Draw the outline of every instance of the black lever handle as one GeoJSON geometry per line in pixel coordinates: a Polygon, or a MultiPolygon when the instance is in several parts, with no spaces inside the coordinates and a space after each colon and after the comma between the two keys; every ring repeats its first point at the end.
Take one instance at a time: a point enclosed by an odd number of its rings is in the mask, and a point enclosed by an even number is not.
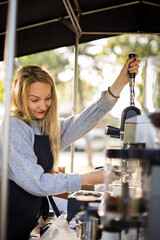
{"type": "MultiPolygon", "coordinates": [[[[129,73],[130,77],[131,78],[135,78],[135,73],[129,73]]],[[[135,54],[132,53],[127,56],[130,58],[135,57],[135,54]]]]}
{"type": "MultiPolygon", "coordinates": [[[[135,101],[134,103],[135,97],[135,89],[134,91],[135,83],[135,73],[129,73],[130,79],[130,85],[129,83],[130,89],[130,106],[135,106],[135,101]]],[[[135,54],[131,53],[130,55],[129,53],[129,58],[135,57],[135,54]]]]}

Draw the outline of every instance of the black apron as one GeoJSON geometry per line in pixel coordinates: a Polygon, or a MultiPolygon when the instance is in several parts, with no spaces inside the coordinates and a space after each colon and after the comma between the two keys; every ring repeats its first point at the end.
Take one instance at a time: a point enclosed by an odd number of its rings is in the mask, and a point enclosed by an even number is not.
{"type": "MultiPolygon", "coordinates": [[[[28,240],[30,233],[37,224],[41,214],[45,220],[48,216],[49,208],[47,197],[40,197],[32,195],[27,192],[20,187],[13,181],[9,181],[9,186],[8,209],[8,215],[7,236],[7,240],[28,240]]],[[[52,169],[53,165],[53,157],[50,148],[49,137],[42,135],[35,135],[34,150],[38,160],[38,164],[43,167],[45,173],[50,173],[52,169]]]]}

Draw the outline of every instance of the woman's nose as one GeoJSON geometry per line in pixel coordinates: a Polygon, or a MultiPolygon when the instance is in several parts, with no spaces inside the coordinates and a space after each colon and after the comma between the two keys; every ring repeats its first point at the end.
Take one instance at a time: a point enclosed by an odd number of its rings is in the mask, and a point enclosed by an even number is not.
{"type": "Polygon", "coordinates": [[[46,110],[47,106],[48,105],[44,102],[46,101],[41,101],[40,105],[40,109],[45,110],[46,110]]]}

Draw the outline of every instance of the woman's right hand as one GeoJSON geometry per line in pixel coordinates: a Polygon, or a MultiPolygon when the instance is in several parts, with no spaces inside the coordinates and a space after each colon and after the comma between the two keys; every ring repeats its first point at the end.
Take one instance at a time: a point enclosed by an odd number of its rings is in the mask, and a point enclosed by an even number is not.
{"type": "MultiPolygon", "coordinates": [[[[103,168],[99,168],[101,169],[94,170],[90,172],[82,174],[80,174],[81,180],[81,185],[86,185],[90,184],[93,185],[100,184],[104,184],[104,170],[103,168]]],[[[108,183],[109,184],[111,184],[113,181],[121,179],[120,178],[120,177],[114,174],[113,171],[107,171],[108,183]]]]}
{"type": "Polygon", "coordinates": [[[95,170],[82,174],[80,174],[81,180],[81,185],[90,185],[103,184],[104,182],[104,169],[102,168],[95,170]]]}
{"type": "Polygon", "coordinates": [[[107,176],[108,184],[111,184],[112,182],[120,179],[120,176],[118,176],[111,170],[112,171],[107,171],[107,176]]]}

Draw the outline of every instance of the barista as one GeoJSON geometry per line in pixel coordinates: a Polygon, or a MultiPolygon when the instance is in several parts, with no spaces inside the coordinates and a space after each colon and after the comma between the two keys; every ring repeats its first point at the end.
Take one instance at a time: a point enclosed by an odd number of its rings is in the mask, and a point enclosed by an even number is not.
{"type": "MultiPolygon", "coordinates": [[[[59,152],[92,129],[116,103],[121,91],[130,80],[128,72],[133,72],[138,73],[139,61],[137,56],[127,60],[119,75],[115,81],[107,91],[102,92],[101,97],[89,107],[80,114],[76,116],[72,116],[66,119],[59,119],[58,114],[58,107],[56,87],[53,79],[48,73],[38,66],[27,66],[20,69],[13,83],[11,95],[11,107],[10,111],[11,119],[10,138],[9,178],[9,190],[7,240],[27,240],[32,229],[36,226],[39,216],[43,214],[44,220],[47,216],[48,208],[46,196],[53,195],[65,192],[70,192],[79,190],[82,185],[93,184],[99,184],[103,183],[103,169],[91,171],[84,174],[54,174],[50,172],[57,167],[59,152]]],[[[0,125],[1,136],[0,139],[0,155],[2,150],[3,128],[3,118],[0,125]]],[[[116,176],[110,171],[109,177],[115,180],[116,176]]]]}

